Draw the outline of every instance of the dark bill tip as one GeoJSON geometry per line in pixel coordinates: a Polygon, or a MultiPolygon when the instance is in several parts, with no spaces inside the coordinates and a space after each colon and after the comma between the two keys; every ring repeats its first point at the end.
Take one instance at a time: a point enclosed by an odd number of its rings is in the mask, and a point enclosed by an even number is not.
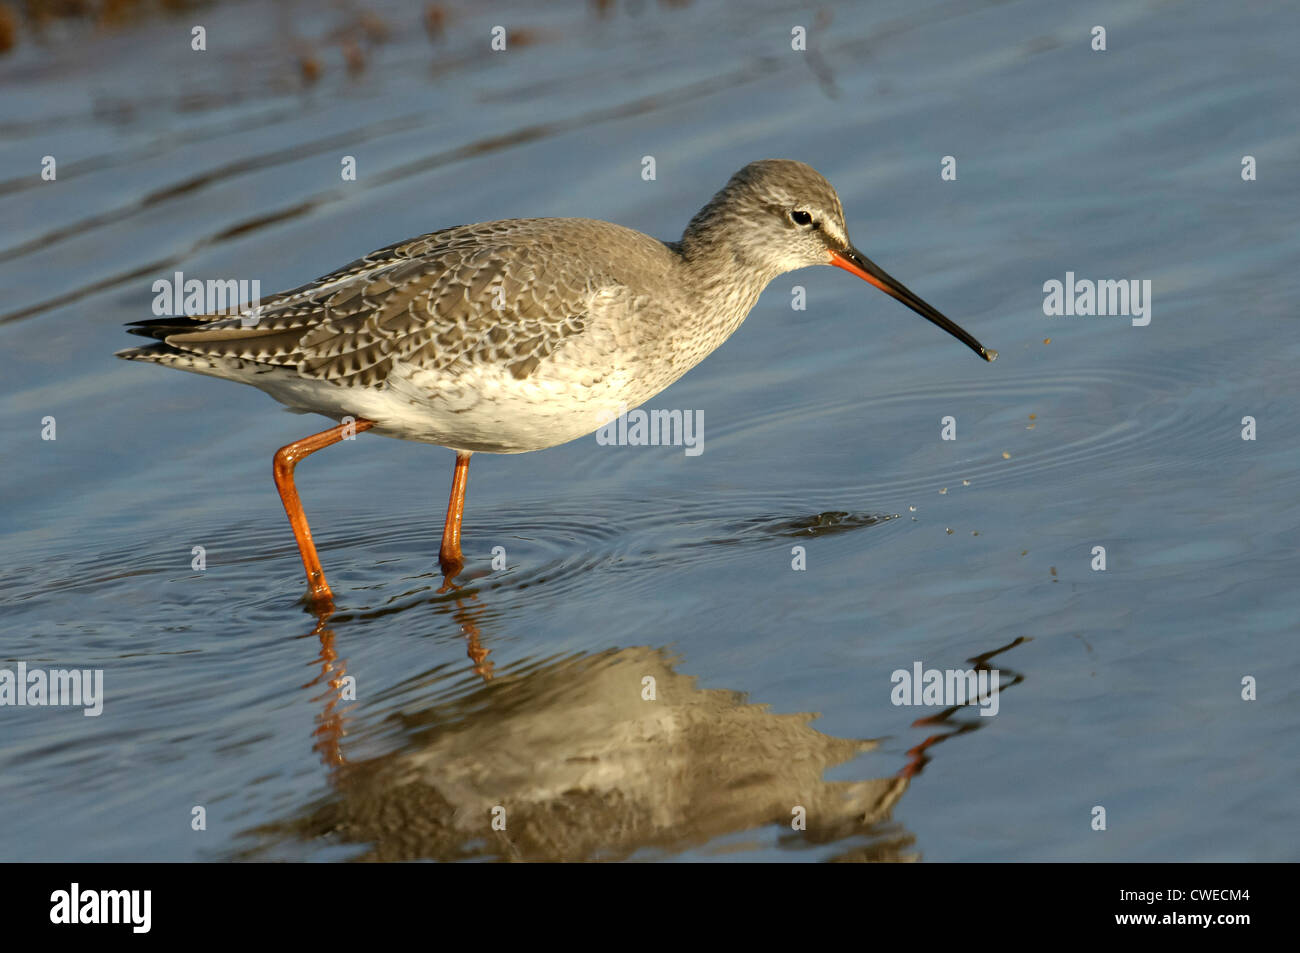
{"type": "Polygon", "coordinates": [[[830,263],[847,271],[866,281],[905,304],[911,309],[961,341],[988,362],[995,360],[999,352],[984,347],[978,340],[912,292],[855,249],[850,247],[841,251],[832,250],[830,263]]]}

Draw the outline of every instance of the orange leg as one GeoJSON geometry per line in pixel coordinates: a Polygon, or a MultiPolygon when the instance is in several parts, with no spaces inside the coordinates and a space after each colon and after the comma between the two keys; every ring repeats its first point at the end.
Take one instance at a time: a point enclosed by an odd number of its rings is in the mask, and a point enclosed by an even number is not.
{"type": "Polygon", "coordinates": [[[448,579],[455,576],[464,566],[460,545],[461,526],[467,485],[468,469],[471,453],[467,451],[458,451],[439,557],[441,569],[448,579]]]}
{"type": "Polygon", "coordinates": [[[288,445],[277,451],[274,457],[274,478],[298,545],[308,580],[310,601],[318,608],[331,608],[333,604],[332,593],[326,581],[294,481],[294,470],[298,462],[310,454],[340,441],[353,434],[367,430],[374,426],[374,422],[366,419],[357,419],[355,423],[343,424],[288,445]]]}

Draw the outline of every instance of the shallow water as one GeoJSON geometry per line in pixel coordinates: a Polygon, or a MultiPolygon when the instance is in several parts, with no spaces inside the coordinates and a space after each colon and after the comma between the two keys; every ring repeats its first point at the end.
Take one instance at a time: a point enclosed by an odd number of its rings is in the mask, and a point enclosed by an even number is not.
{"type": "Polygon", "coordinates": [[[366,4],[391,30],[384,44],[344,29],[367,61],[350,75],[337,38],[346,16],[255,1],[202,10],[209,51],[189,51],[190,19],[158,17],[111,32],[75,23],[0,57],[0,447],[0,666],[103,669],[106,701],[97,719],[68,708],[0,707],[0,856],[7,860],[602,858],[705,860],[1296,860],[1300,711],[1295,547],[1300,501],[1296,66],[1300,16],[1208,4],[825,4],[815,16],[763,4],[499,6],[491,15],[449,3],[444,36],[431,40],[406,3],[366,4]],[[270,477],[270,453],[325,422],[288,414],[252,388],[113,359],[127,321],[149,317],[153,280],[171,275],[260,278],[265,293],[293,286],[390,242],[459,222],[528,215],[593,215],[670,239],[735,168],[767,155],[808,160],[839,188],[856,245],[1002,355],[990,366],[891,300],[831,268],[778,278],[735,338],[649,405],[703,412],[705,448],[599,446],[593,437],[527,456],[474,458],[465,525],[468,570],[460,590],[441,593],[435,558],[453,455],[365,434],[301,466],[298,481],[340,608],[320,622],[301,607],[302,569],[270,477]],[[999,713],[891,704],[891,672],[971,665],[1000,671],[999,713]],[[1043,282],[1078,277],[1152,280],[1152,321],[1043,315],[1043,282]],[[496,23],[514,31],[508,52],[488,48],[496,23]],[[794,24],[809,26],[810,51],[790,51],[794,24]],[[300,50],[322,68],[314,85],[301,77],[300,50]],[[1108,27],[1108,51],[1088,48],[1094,23],[1108,27]],[[357,157],[358,181],[340,181],[341,156],[357,157]],[[40,181],[42,155],[57,157],[58,180],[40,181]],[[1257,157],[1258,181],[1241,180],[1242,155],[1257,157]],[[792,806],[808,809],[808,831],[791,831],[792,806]],[[957,157],[957,180],[940,180],[942,156],[957,157]],[[1244,676],[1258,678],[1258,701],[1242,701],[1244,676]]]}

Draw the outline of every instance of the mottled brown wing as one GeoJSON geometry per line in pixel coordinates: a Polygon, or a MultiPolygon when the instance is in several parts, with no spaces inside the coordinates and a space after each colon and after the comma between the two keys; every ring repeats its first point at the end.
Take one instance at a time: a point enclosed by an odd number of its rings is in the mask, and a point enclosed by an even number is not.
{"type": "Polygon", "coordinates": [[[302,376],[357,386],[381,386],[397,361],[430,370],[448,369],[460,362],[494,362],[522,380],[568,337],[585,330],[587,307],[600,279],[586,278],[580,286],[566,287],[543,278],[547,248],[527,226],[541,223],[519,221],[452,228],[382,249],[316,281],[262,302],[252,326],[226,316],[164,337],[167,345],[196,354],[231,357],[271,366],[295,367],[302,376]]]}

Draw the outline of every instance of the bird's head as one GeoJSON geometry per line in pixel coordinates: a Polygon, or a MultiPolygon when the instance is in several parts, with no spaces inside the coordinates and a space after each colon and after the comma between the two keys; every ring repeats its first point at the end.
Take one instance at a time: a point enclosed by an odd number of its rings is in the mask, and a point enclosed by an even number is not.
{"type": "Polygon", "coordinates": [[[726,252],[736,267],[757,273],[766,281],[786,272],[814,265],[835,265],[877,287],[965,343],[987,361],[993,361],[998,352],[983,347],[976,339],[882,270],[852,245],[838,193],[820,173],[800,161],[778,159],[756,161],[739,170],[689,224],[681,242],[688,254],[710,250],[726,252]]]}

